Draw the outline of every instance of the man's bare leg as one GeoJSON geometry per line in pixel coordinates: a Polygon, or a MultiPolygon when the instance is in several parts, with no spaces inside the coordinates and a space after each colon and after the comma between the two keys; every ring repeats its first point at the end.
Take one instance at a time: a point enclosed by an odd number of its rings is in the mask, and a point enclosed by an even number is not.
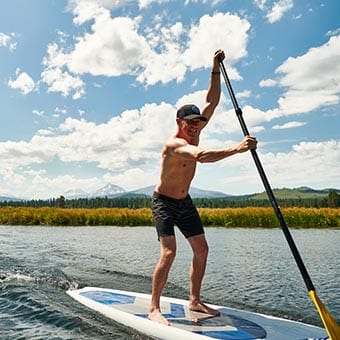
{"type": "Polygon", "coordinates": [[[153,274],[152,289],[152,296],[149,315],[148,318],[153,321],[167,325],[171,325],[168,321],[162,314],[160,308],[160,300],[161,294],[166,283],[170,269],[176,254],[176,243],[175,236],[169,236],[165,237],[160,237],[160,258],[156,266],[153,274]]]}
{"type": "Polygon", "coordinates": [[[201,234],[188,238],[188,239],[193,251],[193,258],[190,271],[190,304],[189,306],[190,310],[195,311],[201,312],[213,315],[220,315],[219,311],[208,306],[204,304],[200,301],[200,292],[201,286],[205,271],[208,254],[208,245],[205,238],[205,234],[201,234]]]}

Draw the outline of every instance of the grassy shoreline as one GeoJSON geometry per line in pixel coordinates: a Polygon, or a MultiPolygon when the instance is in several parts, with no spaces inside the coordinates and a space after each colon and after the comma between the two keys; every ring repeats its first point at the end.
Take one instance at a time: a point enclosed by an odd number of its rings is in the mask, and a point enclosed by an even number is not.
{"type": "MultiPolygon", "coordinates": [[[[45,207],[39,208],[17,207],[0,207],[0,225],[15,225],[76,226],[153,226],[153,220],[150,208],[131,209],[127,208],[99,208],[95,209],[81,208],[68,209],[45,207]]],[[[272,208],[264,207],[248,207],[246,208],[199,208],[199,210],[204,226],[230,227],[277,228],[279,224],[272,208]]],[[[282,208],[282,213],[287,223],[288,227],[301,228],[340,228],[340,208],[282,208]]]]}

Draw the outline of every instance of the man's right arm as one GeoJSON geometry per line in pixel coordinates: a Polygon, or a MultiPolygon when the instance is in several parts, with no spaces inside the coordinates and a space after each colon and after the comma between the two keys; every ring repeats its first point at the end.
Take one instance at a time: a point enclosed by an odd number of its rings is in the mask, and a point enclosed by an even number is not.
{"type": "Polygon", "coordinates": [[[219,149],[206,149],[196,146],[189,144],[184,141],[170,148],[174,154],[184,159],[193,160],[203,163],[215,162],[223,159],[238,153],[242,153],[247,151],[251,149],[256,149],[257,144],[256,137],[247,136],[236,146],[227,148],[219,149]]]}
{"type": "Polygon", "coordinates": [[[219,102],[220,98],[221,90],[221,84],[220,75],[219,60],[223,60],[225,56],[223,50],[218,50],[214,56],[212,69],[210,77],[210,81],[209,86],[206,97],[206,102],[202,110],[202,115],[206,117],[207,121],[202,124],[202,128],[207,124],[219,102]]]}

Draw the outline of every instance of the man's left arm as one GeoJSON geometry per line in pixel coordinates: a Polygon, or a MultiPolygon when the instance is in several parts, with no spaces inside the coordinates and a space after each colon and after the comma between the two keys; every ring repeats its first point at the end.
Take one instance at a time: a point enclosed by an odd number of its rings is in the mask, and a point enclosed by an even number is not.
{"type": "Polygon", "coordinates": [[[206,117],[207,121],[202,123],[202,128],[207,124],[211,117],[220,100],[221,88],[220,71],[219,64],[219,60],[223,60],[225,57],[223,50],[218,50],[215,54],[213,60],[213,65],[211,73],[209,86],[206,97],[206,102],[202,110],[202,115],[206,117]]]}

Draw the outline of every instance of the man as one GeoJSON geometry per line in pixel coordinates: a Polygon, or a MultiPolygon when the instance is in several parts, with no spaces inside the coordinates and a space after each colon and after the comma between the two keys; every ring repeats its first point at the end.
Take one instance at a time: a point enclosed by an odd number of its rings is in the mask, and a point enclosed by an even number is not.
{"type": "Polygon", "coordinates": [[[160,179],[156,186],[152,201],[152,209],[160,245],[160,257],[153,274],[152,291],[152,298],[149,315],[150,320],[167,325],[171,325],[162,314],[160,308],[160,298],[176,253],[176,242],[174,230],[174,224],[178,227],[188,241],[193,251],[193,258],[190,271],[190,310],[197,311],[214,315],[219,315],[219,311],[211,308],[201,302],[200,297],[201,284],[205,271],[208,252],[208,248],[201,220],[197,210],[194,206],[188,193],[191,182],[194,176],[197,162],[216,162],[232,155],[256,148],[257,140],[253,137],[248,136],[238,145],[233,147],[217,149],[205,149],[198,146],[201,130],[206,126],[219,102],[220,98],[221,87],[219,61],[225,58],[223,50],[218,50],[214,56],[210,82],[206,97],[206,101],[201,114],[199,108],[194,105],[185,105],[177,111],[177,132],[165,142],[162,152],[160,179]]]}

